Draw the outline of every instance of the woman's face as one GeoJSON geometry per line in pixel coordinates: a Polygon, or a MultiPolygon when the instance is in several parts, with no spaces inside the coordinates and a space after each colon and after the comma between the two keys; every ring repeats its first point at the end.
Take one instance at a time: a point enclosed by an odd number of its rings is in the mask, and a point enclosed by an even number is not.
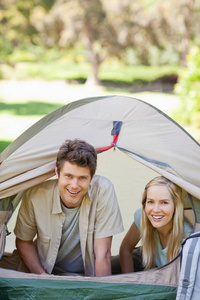
{"type": "Polygon", "coordinates": [[[175,207],[171,195],[166,186],[158,185],[154,185],[156,186],[150,186],[147,190],[147,197],[145,207],[145,211],[147,216],[153,227],[164,234],[168,232],[172,227],[172,220],[175,207]]]}

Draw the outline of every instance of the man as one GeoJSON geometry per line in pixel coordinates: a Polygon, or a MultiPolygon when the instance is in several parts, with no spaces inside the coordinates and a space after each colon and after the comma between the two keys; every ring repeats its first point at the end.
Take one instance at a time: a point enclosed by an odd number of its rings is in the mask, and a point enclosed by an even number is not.
{"type": "Polygon", "coordinates": [[[28,190],[23,197],[14,232],[16,236],[16,246],[23,262],[30,272],[38,274],[52,274],[60,275],[77,274],[91,276],[102,276],[111,274],[111,248],[112,236],[123,231],[122,220],[113,185],[109,180],[101,176],[95,175],[97,160],[96,150],[90,145],[84,141],[78,140],[67,140],[61,147],[58,153],[55,170],[57,179],[44,182],[28,190]],[[37,236],[36,244],[33,239],[37,236]]]}

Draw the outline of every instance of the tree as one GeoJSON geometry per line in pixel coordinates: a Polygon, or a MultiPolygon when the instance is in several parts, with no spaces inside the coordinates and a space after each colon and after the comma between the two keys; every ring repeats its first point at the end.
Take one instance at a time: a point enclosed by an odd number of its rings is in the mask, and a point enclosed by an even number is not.
{"type": "Polygon", "coordinates": [[[1,0],[0,3],[0,40],[1,52],[5,58],[7,54],[12,53],[14,48],[20,47],[24,47],[28,44],[32,43],[35,44],[34,38],[38,33],[36,27],[32,25],[31,20],[31,15],[34,8],[39,5],[48,11],[52,5],[56,1],[38,0],[27,1],[19,0],[1,0]]]}
{"type": "Polygon", "coordinates": [[[159,1],[155,7],[154,5],[154,11],[155,21],[154,32],[157,36],[157,38],[163,46],[163,47],[167,47],[167,45],[171,44],[179,55],[182,66],[186,66],[187,56],[191,47],[196,44],[200,44],[200,4],[199,0],[171,0],[169,1],[159,1]]]}
{"type": "Polygon", "coordinates": [[[87,49],[88,59],[91,65],[91,73],[88,78],[88,82],[99,84],[99,79],[98,74],[101,63],[110,55],[119,55],[121,47],[120,43],[118,41],[118,35],[113,25],[110,21],[107,13],[103,5],[102,1],[98,0],[93,1],[87,0],[58,0],[52,8],[50,12],[45,17],[43,21],[43,29],[41,33],[41,37],[46,46],[51,47],[55,45],[64,48],[68,48],[78,44],[83,43],[87,49]]]}
{"type": "MultiPolygon", "coordinates": [[[[173,47],[173,51],[179,55],[180,59],[183,63],[192,43],[200,44],[200,23],[198,22],[200,15],[200,2],[197,0],[171,0],[167,1],[159,0],[150,1],[142,0],[114,0],[110,1],[104,0],[34,0],[30,1],[18,0],[1,0],[0,4],[2,11],[0,18],[2,38],[0,38],[0,44],[3,49],[9,48],[9,52],[14,48],[29,43],[33,45],[43,45],[48,48],[59,47],[65,49],[77,46],[84,45],[87,50],[87,57],[91,67],[91,72],[87,82],[91,82],[99,84],[99,70],[102,62],[109,57],[117,57],[125,61],[127,50],[131,50],[142,64],[151,64],[151,50],[156,49],[157,53],[164,51],[169,47],[173,47]]],[[[152,61],[155,62],[155,54],[152,61]]]]}
{"type": "Polygon", "coordinates": [[[179,80],[175,88],[175,92],[177,93],[181,100],[181,104],[179,110],[179,121],[186,123],[193,123],[196,127],[200,128],[200,47],[193,47],[190,51],[187,57],[187,67],[180,69],[179,80]]]}

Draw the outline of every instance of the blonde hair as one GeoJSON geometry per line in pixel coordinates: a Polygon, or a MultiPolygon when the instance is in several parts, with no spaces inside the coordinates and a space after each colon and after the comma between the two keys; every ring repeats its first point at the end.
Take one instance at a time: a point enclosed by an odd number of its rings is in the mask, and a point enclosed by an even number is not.
{"type": "Polygon", "coordinates": [[[142,199],[142,207],[141,230],[141,234],[143,258],[143,264],[146,269],[152,268],[156,266],[156,245],[155,228],[153,227],[146,214],[145,209],[147,195],[147,191],[150,186],[161,185],[166,186],[171,195],[174,205],[174,212],[172,222],[172,229],[169,235],[167,249],[166,261],[168,262],[174,258],[178,254],[183,237],[183,209],[182,196],[182,192],[181,188],[176,185],[166,178],[162,176],[158,176],[149,182],[145,187],[142,199]]]}

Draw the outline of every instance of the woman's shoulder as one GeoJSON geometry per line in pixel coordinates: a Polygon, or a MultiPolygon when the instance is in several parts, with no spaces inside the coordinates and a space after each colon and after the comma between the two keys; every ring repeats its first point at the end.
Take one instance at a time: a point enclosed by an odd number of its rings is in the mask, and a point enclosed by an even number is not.
{"type": "Polygon", "coordinates": [[[134,216],[134,221],[138,229],[140,229],[141,218],[142,212],[142,208],[139,208],[135,211],[134,216]]]}

